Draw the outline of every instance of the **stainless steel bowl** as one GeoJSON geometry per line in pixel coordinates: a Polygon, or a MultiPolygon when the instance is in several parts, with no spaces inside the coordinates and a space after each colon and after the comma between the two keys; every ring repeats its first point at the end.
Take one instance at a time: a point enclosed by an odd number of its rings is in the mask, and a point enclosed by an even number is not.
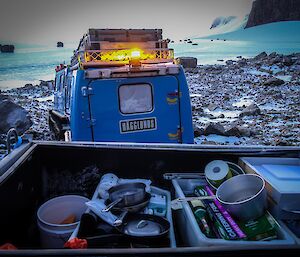
{"type": "Polygon", "coordinates": [[[239,219],[245,221],[258,218],[264,214],[267,206],[267,193],[265,187],[265,182],[263,178],[257,175],[253,174],[241,174],[243,175],[238,175],[231,178],[222,183],[218,189],[217,188],[216,196],[218,200],[230,214],[239,219]]]}

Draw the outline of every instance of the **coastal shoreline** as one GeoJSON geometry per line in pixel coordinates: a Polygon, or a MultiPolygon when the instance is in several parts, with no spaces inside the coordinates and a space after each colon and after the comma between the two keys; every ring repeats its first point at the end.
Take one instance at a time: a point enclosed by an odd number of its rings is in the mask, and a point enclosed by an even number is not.
{"type": "MultiPolygon", "coordinates": [[[[300,146],[300,140],[298,136],[300,132],[300,53],[285,56],[274,53],[269,55],[262,53],[256,57],[247,59],[240,57],[236,60],[230,60],[220,65],[201,65],[193,69],[186,69],[185,72],[189,87],[192,107],[195,139],[196,144],[232,145],[279,145],[300,146]]],[[[25,134],[32,134],[34,140],[53,140],[54,138],[48,127],[48,112],[53,106],[53,81],[43,81],[38,85],[27,84],[23,87],[10,89],[2,92],[12,98],[14,102],[27,110],[34,124],[25,134]]]]}

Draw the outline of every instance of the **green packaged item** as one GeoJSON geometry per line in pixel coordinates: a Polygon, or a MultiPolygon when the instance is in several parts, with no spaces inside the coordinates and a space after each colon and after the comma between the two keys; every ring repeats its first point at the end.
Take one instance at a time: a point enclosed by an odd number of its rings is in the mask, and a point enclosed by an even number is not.
{"type": "MultiPolygon", "coordinates": [[[[246,238],[246,236],[230,215],[221,205],[217,200],[209,201],[211,200],[204,200],[205,207],[208,212],[211,219],[214,223],[214,226],[221,238],[229,240],[233,240],[244,239],[246,238]]],[[[200,196],[214,195],[211,189],[206,185],[207,186],[199,186],[195,187],[194,191],[195,195],[200,196]]]]}
{"type": "Polygon", "coordinates": [[[202,201],[198,200],[194,200],[190,202],[194,215],[199,226],[202,232],[208,237],[216,237],[210,228],[207,217],[207,212],[205,207],[202,201]]]}
{"type": "Polygon", "coordinates": [[[278,238],[277,237],[277,225],[278,227],[276,220],[267,212],[266,214],[255,220],[251,220],[246,222],[238,222],[239,225],[244,232],[247,236],[247,240],[252,241],[266,241],[274,239],[278,238]]]}
{"type": "MultiPolygon", "coordinates": [[[[238,236],[232,228],[228,222],[212,200],[202,200],[205,209],[208,214],[208,216],[211,221],[213,225],[214,231],[218,238],[222,238],[228,240],[234,240],[238,239],[238,236]]],[[[208,195],[207,190],[205,190],[204,186],[197,186],[194,190],[195,195],[200,196],[206,196],[208,195]]]]}

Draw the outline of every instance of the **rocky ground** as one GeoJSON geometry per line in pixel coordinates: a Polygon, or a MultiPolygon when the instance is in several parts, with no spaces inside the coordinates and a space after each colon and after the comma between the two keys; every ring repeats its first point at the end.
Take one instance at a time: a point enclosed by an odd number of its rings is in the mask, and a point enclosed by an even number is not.
{"type": "MultiPolygon", "coordinates": [[[[198,66],[194,69],[185,69],[191,97],[195,139],[196,143],[203,144],[267,145],[300,145],[300,53],[287,56],[280,55],[273,53],[269,55],[262,53],[254,58],[245,59],[240,56],[238,61],[226,61],[227,64],[198,66]]],[[[52,140],[53,136],[48,127],[48,110],[53,106],[52,83],[48,82],[41,82],[40,85],[27,85],[21,88],[6,91],[1,94],[8,96],[17,104],[27,110],[33,124],[25,133],[32,134],[34,139],[41,140],[52,140]]]]}
{"type": "Polygon", "coordinates": [[[39,85],[28,84],[20,88],[16,88],[2,92],[0,94],[9,97],[11,101],[24,108],[27,112],[32,124],[29,129],[26,130],[25,134],[31,134],[33,137],[33,139],[40,140],[53,140],[53,135],[49,129],[48,122],[48,111],[52,108],[53,104],[53,96],[52,81],[47,82],[42,80],[39,85]]]}
{"type": "Polygon", "coordinates": [[[239,61],[227,61],[225,65],[213,65],[199,66],[195,69],[186,70],[186,74],[191,96],[196,143],[210,144],[261,145],[300,145],[300,53],[287,56],[279,55],[275,53],[268,55],[264,52],[254,58],[248,59],[239,58],[239,61]]]}

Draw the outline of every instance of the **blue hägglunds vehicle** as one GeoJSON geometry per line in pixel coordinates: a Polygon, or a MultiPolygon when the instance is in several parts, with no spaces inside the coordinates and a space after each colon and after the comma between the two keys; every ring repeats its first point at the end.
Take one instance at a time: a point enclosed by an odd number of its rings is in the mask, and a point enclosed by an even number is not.
{"type": "Polygon", "coordinates": [[[150,143],[154,142],[167,143],[193,143],[193,133],[191,107],[188,88],[184,72],[181,66],[175,63],[173,50],[168,48],[168,40],[162,40],[162,29],[89,29],[87,34],[83,36],[69,66],[61,65],[57,67],[55,83],[54,109],[50,111],[49,123],[57,138],[73,141],[131,142],[139,142],[150,143]]]}

